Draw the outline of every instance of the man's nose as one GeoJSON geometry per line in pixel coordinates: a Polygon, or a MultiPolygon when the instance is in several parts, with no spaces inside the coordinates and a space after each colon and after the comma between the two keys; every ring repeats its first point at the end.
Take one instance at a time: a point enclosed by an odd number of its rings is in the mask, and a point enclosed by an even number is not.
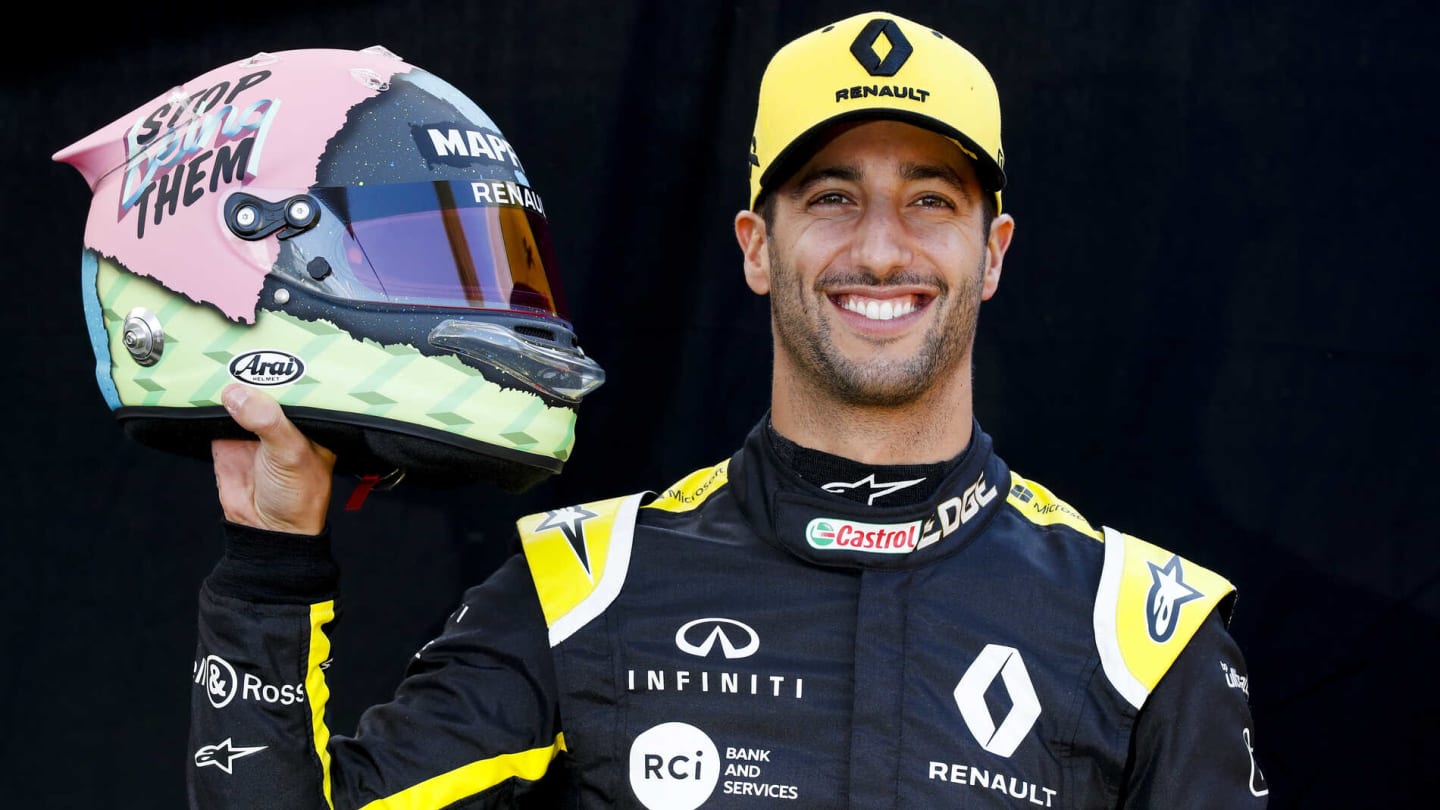
{"type": "Polygon", "coordinates": [[[857,222],[852,245],[852,258],[857,268],[866,270],[882,278],[897,270],[907,267],[911,260],[910,238],[900,213],[892,204],[868,205],[857,222]]]}

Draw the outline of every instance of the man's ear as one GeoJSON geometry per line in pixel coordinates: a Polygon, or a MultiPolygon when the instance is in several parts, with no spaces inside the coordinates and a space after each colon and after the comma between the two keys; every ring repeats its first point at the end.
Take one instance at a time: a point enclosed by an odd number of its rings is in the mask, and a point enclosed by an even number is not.
{"type": "Polygon", "coordinates": [[[1014,218],[1007,214],[1002,214],[995,217],[991,224],[990,232],[987,241],[987,250],[982,293],[982,300],[989,300],[997,291],[1002,271],[1003,260],[1013,237],[1015,225],[1014,218]]]}
{"type": "Polygon", "coordinates": [[[742,210],[736,214],[734,225],[735,234],[743,255],[743,263],[746,282],[752,291],[759,295],[769,294],[770,287],[769,259],[767,245],[768,236],[763,218],[752,210],[742,210]]]}

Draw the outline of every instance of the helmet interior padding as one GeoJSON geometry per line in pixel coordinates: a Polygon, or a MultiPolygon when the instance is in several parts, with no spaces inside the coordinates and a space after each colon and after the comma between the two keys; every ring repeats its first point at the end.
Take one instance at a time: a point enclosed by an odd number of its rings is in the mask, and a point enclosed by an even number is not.
{"type": "MultiPolygon", "coordinates": [[[[304,407],[285,406],[286,414],[307,437],[336,454],[336,474],[386,477],[403,470],[403,482],[434,488],[446,488],[490,481],[511,494],[523,491],[559,472],[562,463],[547,456],[529,454],[476,441],[469,448],[458,445],[465,439],[432,431],[420,426],[352,415],[349,422],[335,422],[333,418],[308,416],[304,407]]],[[[254,439],[255,435],[241,428],[222,407],[176,409],[170,408],[126,407],[115,412],[126,435],[146,447],[210,461],[212,439],[254,439]]]]}

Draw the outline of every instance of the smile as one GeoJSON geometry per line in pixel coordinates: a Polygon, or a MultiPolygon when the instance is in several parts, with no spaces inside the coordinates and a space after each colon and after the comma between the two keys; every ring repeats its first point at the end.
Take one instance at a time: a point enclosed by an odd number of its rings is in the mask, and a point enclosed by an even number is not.
{"type": "Polygon", "coordinates": [[[908,295],[895,298],[878,299],[855,295],[835,296],[835,303],[841,308],[872,320],[886,321],[907,315],[917,310],[923,304],[916,295],[908,295]]]}

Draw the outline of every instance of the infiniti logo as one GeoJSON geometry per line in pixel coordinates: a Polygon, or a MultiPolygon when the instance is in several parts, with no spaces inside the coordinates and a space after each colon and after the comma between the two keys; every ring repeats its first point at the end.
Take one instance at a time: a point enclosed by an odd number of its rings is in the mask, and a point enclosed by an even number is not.
{"type": "Polygon", "coordinates": [[[676,645],[681,651],[700,657],[708,657],[718,641],[725,658],[730,659],[749,657],[759,650],[759,635],[747,624],[728,618],[708,617],[691,621],[680,627],[675,636],[676,645]]]}

